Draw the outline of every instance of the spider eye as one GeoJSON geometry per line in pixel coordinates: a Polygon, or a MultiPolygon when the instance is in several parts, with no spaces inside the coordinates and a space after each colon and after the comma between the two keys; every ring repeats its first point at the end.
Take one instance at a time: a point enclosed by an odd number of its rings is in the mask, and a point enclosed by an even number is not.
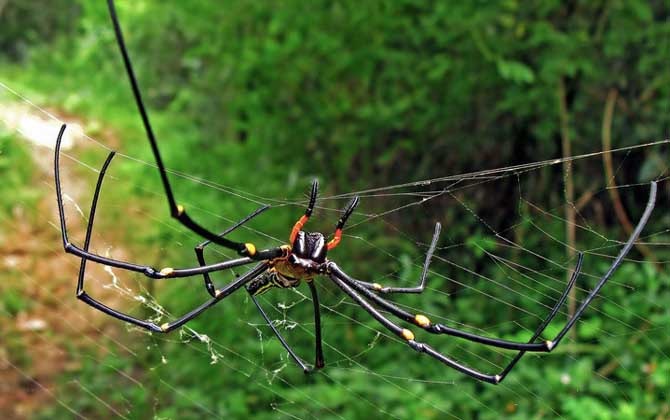
{"type": "Polygon", "coordinates": [[[297,235],[295,240],[292,246],[293,252],[300,257],[304,257],[307,251],[307,247],[305,235],[305,231],[300,231],[297,235]]]}
{"type": "Polygon", "coordinates": [[[325,245],[325,239],[321,234],[316,240],[313,247],[312,252],[311,259],[317,262],[321,262],[325,261],[327,249],[325,245]]]}

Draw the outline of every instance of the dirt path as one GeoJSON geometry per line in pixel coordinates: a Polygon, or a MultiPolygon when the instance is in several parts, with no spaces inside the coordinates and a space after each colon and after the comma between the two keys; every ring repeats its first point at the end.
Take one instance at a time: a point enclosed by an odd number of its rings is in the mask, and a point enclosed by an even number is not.
{"type": "MultiPolygon", "coordinates": [[[[30,217],[24,203],[17,203],[11,215],[0,220],[6,228],[0,231],[0,329],[0,419],[29,419],[40,407],[59,402],[55,390],[55,381],[64,373],[77,370],[81,363],[79,349],[86,349],[85,354],[93,352],[101,354],[107,351],[100,343],[114,338],[120,326],[106,318],[95,314],[74,298],[79,260],[63,252],[59,230],[55,228],[58,219],[55,195],[53,188],[53,145],[59,124],[25,108],[0,103],[0,124],[30,144],[31,155],[36,169],[32,183],[25,187],[39,191],[43,196],[37,205],[35,218],[30,217]]],[[[85,195],[90,193],[92,186],[88,179],[78,179],[71,170],[76,164],[69,159],[62,159],[62,182],[67,193],[75,202],[86,202],[85,195]]],[[[79,154],[88,145],[75,125],[70,125],[63,143],[63,150],[79,154]]],[[[83,237],[83,223],[73,223],[71,234],[75,238],[83,237]]],[[[90,267],[94,274],[105,276],[100,267],[90,267]]]]}

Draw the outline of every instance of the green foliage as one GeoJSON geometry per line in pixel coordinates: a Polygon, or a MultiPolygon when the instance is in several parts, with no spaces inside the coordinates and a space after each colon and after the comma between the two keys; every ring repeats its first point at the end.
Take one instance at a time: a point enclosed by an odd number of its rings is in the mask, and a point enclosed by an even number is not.
{"type": "Polygon", "coordinates": [[[10,214],[17,204],[25,211],[26,215],[31,215],[34,210],[34,205],[41,194],[34,189],[28,187],[33,176],[33,166],[29,153],[24,144],[13,136],[0,131],[0,181],[0,196],[4,198],[0,202],[0,210],[5,215],[10,214]]]}
{"type": "Polygon", "coordinates": [[[20,295],[17,291],[11,288],[2,288],[2,297],[0,300],[0,311],[7,314],[11,316],[16,316],[20,312],[27,309],[29,307],[29,303],[24,296],[20,295]]]}
{"type": "Polygon", "coordinates": [[[33,0],[29,2],[15,1],[3,1],[0,5],[0,17],[3,23],[2,30],[2,38],[0,38],[0,49],[5,57],[18,61],[27,60],[32,46],[47,44],[65,34],[72,33],[75,27],[72,23],[77,19],[79,8],[76,2],[71,2],[67,0],[33,0]],[[57,9],[58,13],[54,13],[57,9]]]}

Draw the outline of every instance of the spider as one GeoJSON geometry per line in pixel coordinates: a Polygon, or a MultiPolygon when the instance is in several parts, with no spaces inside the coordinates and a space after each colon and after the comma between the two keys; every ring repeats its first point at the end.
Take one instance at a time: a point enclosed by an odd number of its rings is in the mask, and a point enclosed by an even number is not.
{"type": "Polygon", "coordinates": [[[254,244],[231,241],[226,236],[270,207],[261,207],[220,234],[215,233],[205,228],[191,218],[184,207],[176,203],[122,35],[113,0],[107,1],[117,40],[134,95],[161,178],[171,215],[183,225],[206,240],[194,248],[199,265],[187,268],[156,268],[105,257],[89,252],[89,247],[97,203],[105,173],[115,153],[111,151],[100,170],[92,201],[83,248],[73,244],[68,239],[60,181],[59,162],[61,142],[66,126],[61,127],[56,142],[54,163],[56,191],[64,250],[81,258],[76,294],[77,298],[108,315],[157,333],[167,333],[178,328],[238,290],[244,287],[262,316],[294,361],[307,373],[324,366],[321,332],[320,307],[315,282],[318,277],[327,277],[352,300],[390,332],[405,342],[413,350],[425,354],[454,369],[483,382],[498,384],[504,379],[526,352],[550,352],[557,346],[619,266],[632,247],[649,219],[655,205],[657,185],[651,181],[648,203],[636,227],[609,268],[553,340],[537,341],[558,312],[578,278],[582,267],[583,253],[578,253],[573,273],[564,291],[547,316],[527,342],[510,341],[471,333],[433,322],[425,315],[404,310],[381,296],[389,294],[422,293],[425,289],[430,263],[438,242],[441,226],[438,222],[426,255],[418,285],[414,287],[388,287],[355,279],[326,257],[329,252],[340,244],[344,226],[360,201],[355,196],[343,210],[332,239],[327,242],[323,233],[303,231],[303,228],[311,216],[317,200],[318,183],[313,181],[309,201],[303,216],[294,224],[289,236],[289,243],[278,247],[260,250],[254,244]],[[176,320],[160,325],[119,312],[92,298],[84,289],[85,265],[89,260],[101,264],[143,274],[151,279],[169,279],[202,275],[210,299],[176,320]],[[314,309],[315,331],[315,362],[311,366],[300,358],[278,331],[257,300],[257,296],[273,288],[295,288],[302,282],[307,283],[311,293],[314,309]],[[517,351],[515,357],[497,374],[482,373],[439,352],[427,344],[417,341],[413,332],[394,321],[390,317],[413,325],[429,333],[447,335],[498,348],[517,351]],[[209,273],[250,264],[257,264],[243,274],[221,288],[215,288],[209,273]],[[207,265],[202,250],[211,243],[236,251],[240,257],[207,265]]]}

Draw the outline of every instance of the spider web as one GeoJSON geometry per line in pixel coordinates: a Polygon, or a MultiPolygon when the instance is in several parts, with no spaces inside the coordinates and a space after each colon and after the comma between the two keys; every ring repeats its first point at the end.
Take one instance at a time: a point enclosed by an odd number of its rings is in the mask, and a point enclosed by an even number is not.
{"type": "MultiPolygon", "coordinates": [[[[616,413],[622,409],[615,401],[633,402],[657,383],[655,378],[669,376],[668,311],[656,297],[668,291],[668,194],[667,139],[644,144],[503,168],[321,196],[310,229],[326,232],[350,197],[360,194],[362,202],[346,228],[343,243],[331,256],[349,274],[366,281],[405,287],[416,285],[435,221],[443,224],[442,236],[431,266],[426,292],[418,296],[396,296],[391,299],[407,311],[425,314],[435,321],[476,333],[526,341],[562,293],[575,262],[575,251],[585,252],[585,261],[574,302],[577,306],[615,258],[628,235],[613,211],[615,190],[634,224],[643,210],[651,179],[660,182],[656,211],[625,263],[576,325],[579,336],[570,335],[552,355],[527,355],[493,394],[471,379],[415,352],[373,320],[325,278],[318,283],[323,307],[324,339],[327,367],[313,378],[304,378],[241,291],[175,333],[157,336],[135,327],[112,325],[83,304],[74,304],[60,327],[74,334],[85,331],[90,346],[67,351],[70,356],[98,366],[97,373],[125,389],[109,395],[93,377],[79,377],[53,389],[6,358],[3,359],[75,416],[86,418],[102,413],[123,418],[135,417],[135,402],[123,395],[135,391],[146,393],[149,400],[156,391],[138,378],[153,377],[152,384],[175,395],[171,401],[153,400],[152,416],[170,416],[170,407],[215,417],[235,416],[234,403],[250,391],[264,393],[262,410],[284,418],[349,418],[356,410],[377,411],[391,418],[404,418],[411,414],[403,405],[410,401],[429,417],[468,418],[458,404],[474,406],[483,418],[511,415],[532,401],[536,412],[569,417],[571,408],[544,401],[543,382],[562,383],[568,393],[578,389],[616,413]],[[200,395],[188,370],[176,376],[186,358],[212,375],[241,377],[249,388],[209,390],[218,396],[200,395]],[[575,177],[575,201],[549,202],[546,188],[563,189],[563,185],[546,185],[556,171],[575,177]],[[257,338],[255,352],[225,340],[225,330],[242,330],[257,338]],[[636,360],[637,353],[607,345],[625,337],[631,348],[639,344],[651,352],[636,360]],[[88,395],[98,404],[95,411],[77,405],[68,392],[88,395]],[[509,196],[507,207],[481,207],[482,197],[509,196]],[[614,161],[614,178],[606,178],[601,166],[606,154],[614,161]],[[645,372],[639,387],[622,386],[623,378],[645,372]],[[425,215],[425,222],[408,229],[403,220],[417,214],[425,215]],[[129,358],[140,372],[129,372],[114,361],[129,358]],[[477,225],[477,233],[459,229],[459,220],[477,225]],[[628,167],[638,166],[644,156],[645,165],[631,177],[628,167]],[[632,304],[648,307],[644,318],[632,304]],[[568,231],[575,231],[576,244],[567,241],[568,231]],[[333,397],[347,403],[345,410],[333,403],[333,397]],[[558,378],[544,377],[545,372],[562,372],[558,378]],[[504,320],[493,325],[485,321],[492,318],[504,320]],[[574,212],[575,222],[570,224],[567,213],[574,212]],[[375,389],[391,395],[382,399],[375,389]]],[[[154,167],[153,163],[119,152],[101,196],[92,243],[93,251],[116,258],[162,266],[166,254],[175,259],[174,266],[195,264],[192,247],[202,240],[166,219],[162,194],[150,180],[125,176],[128,166],[154,167]],[[128,206],[122,198],[129,187],[143,193],[151,206],[128,206]],[[145,229],[141,244],[126,244],[124,229],[145,229]],[[125,213],[129,225],[109,237],[109,231],[125,213]]],[[[193,299],[169,309],[162,301],[177,302],[186,288],[204,288],[200,279],[158,283],[115,269],[88,264],[86,291],[111,306],[161,323],[194,307],[193,299]]],[[[221,215],[214,204],[185,202],[189,209],[229,225],[260,204],[272,204],[271,211],[289,220],[300,214],[307,197],[257,196],[251,188],[234,187],[171,170],[177,188],[216,190],[222,200],[238,203],[233,213],[221,215]]],[[[62,171],[73,173],[82,185],[63,185],[71,240],[81,244],[92,190],[107,145],[82,133],[79,137],[87,152],[65,151],[62,171]]],[[[304,350],[314,338],[310,296],[301,289],[276,291],[262,296],[261,303],[289,342],[304,350]]],[[[499,372],[514,356],[513,352],[494,349],[445,336],[429,336],[415,331],[418,337],[453,358],[490,373],[499,372]]],[[[264,230],[262,216],[237,233],[270,247],[284,243],[287,232],[264,230]]],[[[24,113],[40,113],[55,122],[47,137],[54,140],[60,120],[2,83],[6,95],[25,104],[24,113]]],[[[60,232],[53,208],[39,210],[38,225],[60,232]]],[[[45,278],[19,269],[21,279],[34,289],[45,289],[45,278]]],[[[551,338],[572,312],[566,304],[545,335],[551,338]]],[[[208,262],[233,258],[233,253],[212,247],[207,249],[208,262]]],[[[240,272],[229,271],[215,276],[219,286],[240,272]]],[[[54,198],[53,179],[43,179],[43,190],[54,198]]],[[[63,253],[58,240],[48,246],[49,253],[63,253]]],[[[4,124],[27,137],[26,127],[4,124]]],[[[67,257],[70,270],[77,270],[78,259],[67,257]]],[[[34,305],[48,307],[48,302],[36,300],[34,305]]],[[[36,334],[36,339],[48,341],[51,337],[36,334]]],[[[311,352],[300,355],[311,362],[311,352]]],[[[54,343],[55,351],[66,352],[54,343]]]]}

